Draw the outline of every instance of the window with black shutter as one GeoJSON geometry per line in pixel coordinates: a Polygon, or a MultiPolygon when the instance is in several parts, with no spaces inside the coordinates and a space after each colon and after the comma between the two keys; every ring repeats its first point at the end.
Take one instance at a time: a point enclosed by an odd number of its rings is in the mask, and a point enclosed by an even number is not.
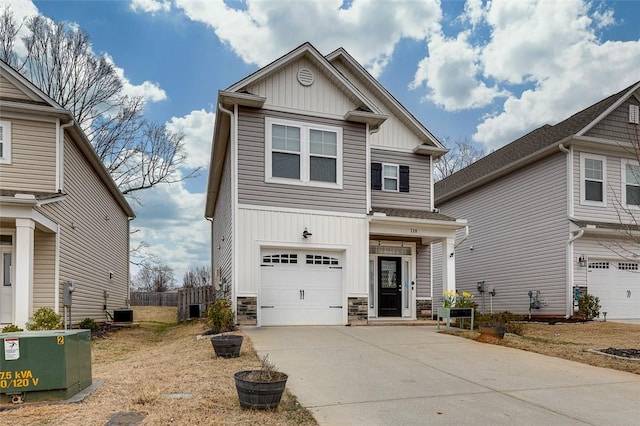
{"type": "Polygon", "coordinates": [[[399,191],[402,192],[409,192],[409,166],[404,166],[400,165],[399,168],[400,181],[399,184],[399,191]]]}
{"type": "Polygon", "coordinates": [[[374,190],[382,190],[382,163],[371,163],[371,188],[374,190]]]}

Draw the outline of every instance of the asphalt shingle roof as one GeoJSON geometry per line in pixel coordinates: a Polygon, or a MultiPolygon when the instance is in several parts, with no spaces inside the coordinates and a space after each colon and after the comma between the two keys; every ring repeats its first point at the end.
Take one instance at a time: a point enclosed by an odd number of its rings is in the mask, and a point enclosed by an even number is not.
{"type": "Polygon", "coordinates": [[[398,217],[418,219],[438,220],[445,221],[455,221],[456,219],[452,217],[438,213],[426,210],[416,210],[404,209],[388,208],[372,207],[372,214],[377,213],[384,213],[388,217],[398,217]]]}

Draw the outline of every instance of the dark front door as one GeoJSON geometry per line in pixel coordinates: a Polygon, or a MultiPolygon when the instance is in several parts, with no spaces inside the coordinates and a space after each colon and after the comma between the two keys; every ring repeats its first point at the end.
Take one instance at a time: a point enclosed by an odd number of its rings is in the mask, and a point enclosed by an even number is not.
{"type": "Polygon", "coordinates": [[[379,276],[378,291],[379,301],[378,316],[383,317],[401,317],[401,257],[378,257],[378,278],[379,276]]]}

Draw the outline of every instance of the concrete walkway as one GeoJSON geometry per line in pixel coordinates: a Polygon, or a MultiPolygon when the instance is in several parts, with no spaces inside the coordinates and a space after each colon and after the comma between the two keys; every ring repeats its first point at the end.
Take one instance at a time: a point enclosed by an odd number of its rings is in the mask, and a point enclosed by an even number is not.
{"type": "Polygon", "coordinates": [[[288,387],[298,398],[300,403],[310,410],[321,425],[632,425],[640,425],[640,375],[595,367],[578,363],[436,333],[435,327],[289,327],[243,328],[252,340],[255,348],[261,356],[267,354],[280,370],[289,374],[288,387]]]}

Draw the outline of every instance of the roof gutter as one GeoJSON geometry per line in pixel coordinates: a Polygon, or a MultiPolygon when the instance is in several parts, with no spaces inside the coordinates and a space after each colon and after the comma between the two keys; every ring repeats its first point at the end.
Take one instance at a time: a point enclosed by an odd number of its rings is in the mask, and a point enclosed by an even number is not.
{"type": "MultiPolygon", "coordinates": [[[[214,133],[214,143],[212,147],[212,155],[210,167],[210,173],[208,185],[213,185],[215,179],[217,187],[221,178],[222,170],[222,165],[219,169],[219,173],[215,173],[214,168],[214,157],[217,161],[217,157],[215,154],[215,142],[221,139],[215,137],[215,130],[214,133]]],[[[224,107],[222,103],[223,95],[220,94],[220,101],[217,106],[218,111],[228,116],[230,121],[229,130],[229,139],[233,127],[234,113],[230,110],[224,107]]],[[[215,195],[211,201],[207,203],[205,214],[205,219],[212,221],[213,219],[215,205],[219,192],[216,186],[215,195]]],[[[219,129],[218,124],[219,120],[216,120],[216,128],[219,129]]],[[[226,152],[226,148],[222,153],[218,152],[222,156],[226,152]]],[[[221,159],[221,164],[224,164],[224,158],[221,159]]]]}

